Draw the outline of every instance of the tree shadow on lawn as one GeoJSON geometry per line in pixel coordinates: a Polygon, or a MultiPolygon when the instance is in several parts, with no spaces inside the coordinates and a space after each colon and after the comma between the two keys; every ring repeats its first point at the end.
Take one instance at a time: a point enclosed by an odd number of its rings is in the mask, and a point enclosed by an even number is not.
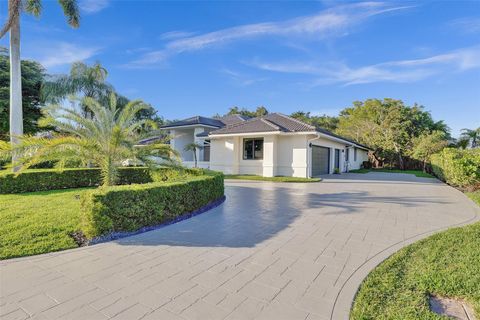
{"type": "Polygon", "coordinates": [[[232,185],[226,187],[226,200],[222,205],[202,214],[180,222],[149,232],[115,241],[121,245],[161,245],[207,247],[252,247],[270,238],[289,227],[303,214],[325,216],[360,213],[368,208],[377,207],[381,204],[397,204],[406,208],[426,206],[433,203],[438,204],[445,204],[450,203],[443,198],[434,196],[416,196],[412,197],[392,196],[375,196],[366,191],[358,192],[321,193],[329,188],[310,189],[307,185],[293,188],[283,187],[269,183],[244,185],[232,185]],[[319,193],[310,193],[317,189],[319,193]]]}

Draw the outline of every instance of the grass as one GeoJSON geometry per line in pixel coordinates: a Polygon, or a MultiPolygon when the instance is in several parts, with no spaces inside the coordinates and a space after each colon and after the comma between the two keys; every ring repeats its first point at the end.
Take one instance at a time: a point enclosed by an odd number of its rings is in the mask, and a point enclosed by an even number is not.
{"type": "MultiPolygon", "coordinates": [[[[480,314],[480,222],[469,226],[451,229],[434,235],[404,248],[387,259],[369,274],[362,284],[356,297],[350,318],[355,320],[380,319],[446,319],[433,313],[429,309],[428,298],[429,294],[434,294],[466,300],[472,305],[478,318],[480,314]]],[[[480,190],[473,193],[466,194],[480,205],[480,190]]]]}
{"type": "Polygon", "coordinates": [[[418,177],[431,178],[436,178],[432,175],[424,172],[420,170],[409,170],[389,169],[358,169],[354,170],[351,170],[348,172],[353,173],[359,173],[363,174],[371,172],[381,172],[396,173],[413,174],[418,177]]]}
{"type": "Polygon", "coordinates": [[[80,218],[80,202],[78,195],[88,189],[79,189],[59,190],[31,193],[0,195],[0,259],[10,258],[44,253],[77,247],[75,241],[70,237],[69,233],[79,230],[80,218]]]}
{"type": "Polygon", "coordinates": [[[281,176],[269,177],[265,177],[254,175],[225,175],[225,179],[251,180],[265,181],[282,182],[291,182],[295,183],[310,182],[317,182],[321,181],[321,178],[312,178],[290,177],[281,176]]]}

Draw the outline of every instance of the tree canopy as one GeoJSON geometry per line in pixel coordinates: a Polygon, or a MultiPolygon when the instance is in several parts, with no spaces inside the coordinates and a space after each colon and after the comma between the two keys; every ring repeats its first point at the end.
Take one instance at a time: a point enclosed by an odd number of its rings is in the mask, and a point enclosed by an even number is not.
{"type": "Polygon", "coordinates": [[[434,121],[430,113],[424,110],[424,107],[417,105],[411,107],[404,105],[403,101],[387,98],[382,100],[376,99],[369,99],[363,102],[359,101],[355,102],[352,107],[348,107],[341,111],[339,118],[338,126],[336,133],[369,146],[374,150],[374,155],[378,161],[387,161],[401,168],[404,168],[404,156],[409,155],[414,143],[414,138],[437,131],[443,132],[445,138],[449,138],[449,129],[443,121],[434,121]]]}
{"type": "MultiPolygon", "coordinates": [[[[24,131],[27,134],[35,134],[38,130],[37,122],[41,115],[41,106],[43,102],[41,95],[41,89],[45,74],[44,68],[38,62],[27,60],[21,61],[22,77],[22,96],[24,131]]],[[[9,129],[9,90],[10,81],[9,60],[8,51],[4,48],[0,48],[0,139],[7,140],[9,129]]]]}
{"type": "Polygon", "coordinates": [[[299,120],[314,126],[322,128],[332,132],[335,131],[338,125],[338,117],[323,115],[311,115],[311,112],[297,111],[289,115],[292,117],[299,120]]]}

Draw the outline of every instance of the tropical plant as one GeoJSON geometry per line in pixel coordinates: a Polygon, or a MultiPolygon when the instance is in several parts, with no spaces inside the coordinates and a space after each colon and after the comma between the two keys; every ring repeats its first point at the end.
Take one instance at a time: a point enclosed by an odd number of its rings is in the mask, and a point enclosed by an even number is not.
{"type": "MultiPolygon", "coordinates": [[[[114,91],[112,86],[106,82],[108,71],[98,61],[91,66],[81,62],[76,62],[72,64],[69,75],[56,75],[51,77],[43,84],[42,91],[44,98],[47,102],[58,103],[69,96],[73,95],[92,98],[100,102],[108,101],[110,93],[114,91]]],[[[124,105],[129,102],[123,97],[118,97],[118,104],[124,105]]],[[[87,117],[88,108],[86,106],[82,106],[83,111],[87,117]]]]}
{"type": "Polygon", "coordinates": [[[185,144],[184,150],[187,151],[192,151],[193,153],[194,159],[194,163],[195,169],[197,166],[197,150],[198,150],[204,147],[203,146],[195,142],[194,143],[190,143],[186,145],[185,144]]]}
{"type": "Polygon", "coordinates": [[[466,129],[466,128],[461,130],[461,139],[463,139],[467,140],[472,148],[476,148],[479,144],[480,138],[480,127],[479,127],[475,129],[466,129]]]}
{"type": "Polygon", "coordinates": [[[66,163],[74,161],[81,161],[85,164],[92,163],[101,168],[102,182],[104,186],[112,185],[116,183],[118,175],[117,169],[125,160],[132,160],[150,166],[156,166],[159,158],[164,160],[163,164],[175,164],[175,153],[168,144],[154,143],[146,145],[136,145],[139,140],[138,128],[148,126],[156,127],[152,120],[137,120],[135,115],[146,107],[144,103],[138,100],[129,102],[123,109],[118,109],[116,96],[112,93],[108,107],[104,106],[95,100],[87,97],[81,99],[80,103],[88,108],[94,115],[90,118],[86,118],[75,108],[56,105],[49,105],[45,111],[45,118],[41,119],[40,123],[45,126],[54,127],[60,133],[55,133],[52,137],[24,136],[19,144],[11,146],[6,143],[0,144],[0,151],[14,153],[20,155],[12,165],[20,166],[24,169],[46,161],[52,161],[57,162],[57,167],[63,167],[66,163]]]}
{"type": "MultiPolygon", "coordinates": [[[[41,0],[8,0],[8,19],[0,30],[0,39],[8,32],[10,32],[10,138],[12,145],[18,143],[18,139],[23,133],[22,94],[20,48],[20,16],[22,11],[33,15],[39,17],[42,9],[41,0]]],[[[68,21],[68,24],[75,28],[79,26],[79,10],[76,0],[58,0],[68,21]]],[[[14,167],[14,170],[18,169],[14,167]]]]}
{"type": "Polygon", "coordinates": [[[423,172],[426,172],[427,164],[430,160],[432,155],[440,151],[448,145],[448,142],[445,138],[445,133],[438,130],[428,134],[423,134],[413,139],[413,148],[411,152],[411,155],[413,158],[421,161],[423,165],[423,172]]]}
{"type": "Polygon", "coordinates": [[[325,114],[321,115],[313,115],[309,112],[300,111],[296,111],[289,116],[319,128],[325,129],[332,132],[336,130],[339,121],[338,117],[330,116],[325,114]]]}

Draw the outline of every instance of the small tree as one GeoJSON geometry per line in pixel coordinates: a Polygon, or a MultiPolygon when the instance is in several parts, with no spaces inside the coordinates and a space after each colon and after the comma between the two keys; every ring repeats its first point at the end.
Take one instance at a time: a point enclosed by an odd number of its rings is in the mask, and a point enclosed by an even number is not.
{"type": "Polygon", "coordinates": [[[430,159],[432,155],[440,151],[448,145],[448,142],[445,138],[445,133],[441,131],[434,131],[428,134],[423,134],[413,140],[412,157],[423,162],[423,171],[426,172],[426,166],[430,159]]]}
{"type": "Polygon", "coordinates": [[[197,166],[197,156],[196,154],[197,150],[203,148],[203,146],[195,142],[194,143],[190,143],[185,146],[184,149],[186,151],[192,151],[193,153],[194,159],[194,163],[195,169],[197,166]]]}
{"type": "Polygon", "coordinates": [[[470,144],[472,148],[476,148],[480,139],[480,126],[479,128],[473,129],[462,129],[461,132],[462,130],[461,138],[466,140],[469,141],[470,144]]]}
{"type": "Polygon", "coordinates": [[[49,106],[46,110],[45,118],[41,119],[41,125],[53,127],[60,133],[49,137],[39,137],[25,136],[20,139],[20,143],[9,148],[9,143],[0,141],[0,155],[10,152],[21,155],[12,165],[21,166],[22,170],[39,163],[47,161],[55,161],[59,167],[63,167],[65,163],[74,162],[93,163],[101,169],[104,186],[114,185],[117,180],[117,169],[123,161],[133,159],[152,166],[156,164],[155,158],[159,158],[173,162],[173,156],[177,154],[166,144],[156,143],[140,146],[136,144],[140,139],[138,129],[147,126],[155,127],[155,123],[151,120],[137,120],[136,115],[147,107],[142,101],[131,101],[122,109],[117,108],[117,97],[112,93],[108,107],[90,98],[81,99],[80,104],[87,107],[94,115],[90,118],[85,118],[78,110],[57,105],[49,106]]]}

